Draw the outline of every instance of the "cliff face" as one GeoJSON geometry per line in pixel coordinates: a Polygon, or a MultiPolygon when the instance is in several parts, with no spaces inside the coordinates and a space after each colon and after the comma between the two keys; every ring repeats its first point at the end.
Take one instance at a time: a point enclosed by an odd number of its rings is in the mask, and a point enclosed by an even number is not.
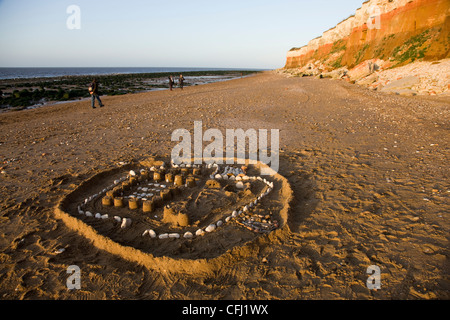
{"type": "Polygon", "coordinates": [[[386,66],[393,67],[402,66],[417,60],[438,60],[450,57],[450,0],[371,0],[364,3],[361,8],[356,11],[355,15],[343,21],[333,28],[323,33],[321,37],[311,40],[305,47],[295,48],[288,52],[285,69],[300,68],[313,64],[319,66],[320,72],[338,69],[345,66],[351,69],[367,60],[381,60],[386,66]]]}

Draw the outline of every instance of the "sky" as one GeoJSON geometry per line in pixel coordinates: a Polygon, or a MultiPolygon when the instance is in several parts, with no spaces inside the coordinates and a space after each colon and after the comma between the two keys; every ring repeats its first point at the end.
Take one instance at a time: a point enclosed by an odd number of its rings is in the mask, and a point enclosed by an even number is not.
{"type": "Polygon", "coordinates": [[[355,12],[362,4],[364,0],[228,0],[224,1],[206,0],[171,1],[135,0],[38,0],[0,0],[0,67],[181,67],[274,69],[284,67],[287,52],[293,47],[301,47],[355,12]],[[72,5],[79,7],[79,18],[67,8],[72,5]],[[71,25],[79,28],[68,28],[67,21],[71,25]]]}

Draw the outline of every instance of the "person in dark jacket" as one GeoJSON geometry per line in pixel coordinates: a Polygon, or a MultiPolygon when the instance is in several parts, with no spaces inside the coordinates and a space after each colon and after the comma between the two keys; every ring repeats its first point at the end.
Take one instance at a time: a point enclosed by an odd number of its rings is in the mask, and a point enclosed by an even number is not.
{"type": "Polygon", "coordinates": [[[169,76],[169,86],[171,92],[174,84],[174,81],[172,76],[169,76]]]}
{"type": "Polygon", "coordinates": [[[91,106],[92,108],[96,108],[95,105],[95,99],[97,99],[99,103],[100,107],[102,107],[104,106],[100,98],[98,90],[99,85],[96,79],[93,79],[93,81],[90,86],[89,89],[91,96],[91,106]]]}
{"type": "Polygon", "coordinates": [[[182,74],[180,74],[179,79],[179,85],[181,89],[183,89],[184,81],[185,80],[182,74]]]}

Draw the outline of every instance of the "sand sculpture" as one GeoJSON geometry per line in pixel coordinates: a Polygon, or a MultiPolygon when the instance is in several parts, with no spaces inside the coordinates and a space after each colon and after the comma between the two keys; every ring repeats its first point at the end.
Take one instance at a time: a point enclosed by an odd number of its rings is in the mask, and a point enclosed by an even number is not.
{"type": "MultiPolygon", "coordinates": [[[[160,205],[176,196],[179,192],[178,187],[192,188],[198,186],[194,174],[199,177],[202,166],[173,166],[173,169],[180,168],[180,174],[176,175],[174,181],[172,178],[177,170],[165,174],[166,169],[164,165],[157,168],[153,167],[149,169],[153,174],[153,179],[146,169],[141,169],[138,174],[135,170],[130,170],[127,176],[115,181],[108,187],[84,200],[78,207],[78,214],[90,217],[94,214],[89,211],[84,211],[88,204],[103,195],[102,202],[103,207],[124,207],[125,199],[130,210],[142,209],[144,213],[153,211],[156,205],[160,205]],[[163,180],[163,174],[168,184],[158,183],[163,180]]],[[[258,181],[264,183],[267,187],[265,191],[245,205],[233,211],[222,220],[217,221],[197,230],[195,235],[202,235],[206,232],[213,232],[224,224],[234,220],[238,224],[252,231],[260,233],[268,233],[278,228],[278,221],[271,218],[271,215],[252,214],[252,208],[257,206],[260,201],[272,191],[273,183],[259,176],[248,176],[242,168],[230,166],[224,166],[223,170],[215,163],[206,167],[213,170],[205,184],[209,188],[220,188],[220,180],[234,182],[236,189],[243,190],[250,187],[251,182],[258,181]]],[[[185,227],[189,226],[189,218],[187,213],[177,212],[167,204],[164,208],[163,222],[176,226],[185,227]]],[[[145,229],[142,235],[149,235],[153,238],[165,239],[181,237],[179,233],[170,233],[164,232],[158,235],[153,229],[145,229]]],[[[130,218],[122,218],[115,216],[115,220],[121,223],[121,228],[129,227],[132,223],[130,218]]],[[[95,213],[94,217],[98,219],[108,219],[108,214],[95,213]]],[[[191,239],[195,234],[186,231],[181,235],[185,238],[191,239]]]]}
{"type": "Polygon", "coordinates": [[[104,172],[92,178],[63,199],[56,210],[57,216],[61,217],[69,226],[80,231],[102,249],[118,252],[127,259],[141,261],[148,259],[152,261],[158,256],[177,257],[177,252],[184,258],[220,257],[220,252],[225,253],[237,246],[244,245],[262,235],[268,235],[286,225],[288,205],[291,198],[291,191],[287,181],[276,173],[272,176],[260,176],[258,165],[176,165],[153,161],[149,163],[143,161],[137,164],[130,164],[104,172]],[[230,248],[225,247],[215,253],[214,247],[207,250],[200,245],[201,241],[213,242],[216,236],[220,247],[224,246],[223,236],[229,233],[230,248]],[[134,249],[142,251],[143,258],[134,249]],[[134,253],[124,254],[124,249],[134,253]]]}

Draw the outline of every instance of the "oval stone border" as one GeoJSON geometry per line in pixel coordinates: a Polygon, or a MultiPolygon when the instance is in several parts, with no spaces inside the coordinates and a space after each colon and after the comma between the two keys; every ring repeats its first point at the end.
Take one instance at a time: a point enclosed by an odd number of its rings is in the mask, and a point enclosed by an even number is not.
{"type": "MultiPolygon", "coordinates": [[[[97,183],[100,184],[106,177],[131,168],[134,164],[128,164],[103,171],[84,181],[74,190],[63,197],[55,207],[55,217],[63,221],[68,228],[75,231],[89,240],[97,248],[150,269],[161,272],[196,274],[201,274],[205,273],[210,274],[226,266],[251,255],[251,250],[242,250],[255,244],[270,243],[272,240],[289,235],[290,231],[287,223],[290,207],[290,203],[293,198],[293,192],[287,179],[271,169],[271,178],[275,185],[279,186],[279,191],[281,200],[282,208],[279,213],[280,219],[279,224],[279,228],[268,234],[261,234],[255,239],[234,247],[217,257],[209,259],[204,258],[198,259],[179,259],[167,257],[156,257],[133,247],[122,245],[101,234],[94,228],[66,211],[66,209],[81,192],[86,186],[97,183]]],[[[255,166],[259,168],[263,167],[268,168],[268,166],[259,161],[255,166]]]]}

